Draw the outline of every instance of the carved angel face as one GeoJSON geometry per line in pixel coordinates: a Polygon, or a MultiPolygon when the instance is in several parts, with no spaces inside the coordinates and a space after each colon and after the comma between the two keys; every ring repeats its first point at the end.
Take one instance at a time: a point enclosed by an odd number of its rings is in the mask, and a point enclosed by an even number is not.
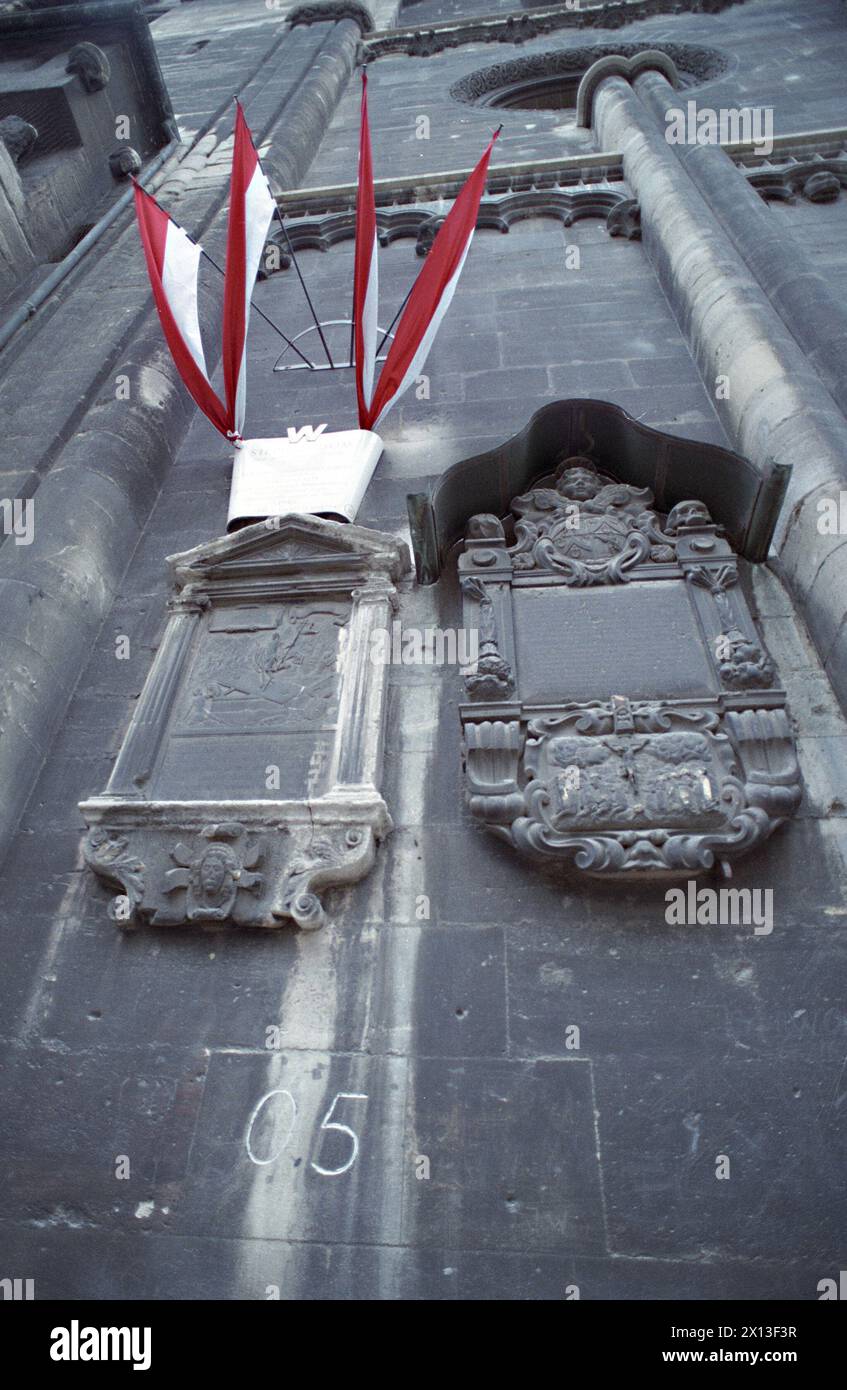
{"type": "Polygon", "coordinates": [[[557,483],[557,490],[564,496],[577,502],[590,500],[601,490],[602,483],[595,470],[587,460],[570,466],[566,466],[557,483]]]}
{"type": "Polygon", "coordinates": [[[675,534],[680,528],[697,525],[710,525],[712,521],[709,511],[703,502],[697,499],[689,499],[680,502],[674,506],[668,515],[665,528],[666,534],[675,534]]]}

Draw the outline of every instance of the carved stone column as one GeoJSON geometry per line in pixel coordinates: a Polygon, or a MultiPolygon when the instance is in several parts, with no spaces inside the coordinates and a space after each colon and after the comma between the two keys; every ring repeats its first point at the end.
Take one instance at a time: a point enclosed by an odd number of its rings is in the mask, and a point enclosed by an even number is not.
{"type": "Polygon", "coordinates": [[[721,220],[674,153],[653,110],[648,110],[629,80],[652,91],[660,79],[634,72],[628,59],[604,59],[586,74],[581,86],[583,119],[593,124],[601,148],[621,151],[625,176],[641,206],[642,242],[683,328],[706,383],[713,387],[719,376],[728,380],[729,389],[716,398],[716,406],[736,447],[764,472],[775,463],[794,467],[778,537],[779,559],[841,700],[847,706],[847,646],[841,638],[847,610],[847,581],[837,552],[846,544],[844,536],[819,534],[817,502],[847,489],[847,420],[731,239],[721,220]]]}
{"type": "Polygon", "coordinates": [[[340,724],[348,732],[339,744],[337,768],[332,795],[360,792],[363,787],[374,788],[381,772],[383,745],[383,723],[382,712],[386,674],[386,663],[379,659],[373,639],[375,633],[386,628],[396,604],[395,589],[381,577],[374,577],[364,586],[353,590],[352,596],[356,605],[350,627],[347,657],[349,664],[339,716],[340,724]]]}

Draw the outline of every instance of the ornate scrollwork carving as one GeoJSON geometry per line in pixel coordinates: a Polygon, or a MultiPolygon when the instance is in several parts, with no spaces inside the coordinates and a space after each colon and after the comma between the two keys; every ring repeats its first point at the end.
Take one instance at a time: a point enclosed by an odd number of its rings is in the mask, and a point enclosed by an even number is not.
{"type": "Polygon", "coordinates": [[[357,881],[371,869],[379,840],[391,829],[389,819],[376,808],[357,807],[353,798],[346,803],[339,801],[319,826],[276,819],[253,806],[250,821],[203,821],[205,808],[184,816],[182,827],[174,827],[176,817],[171,808],[148,808],[147,825],[128,825],[126,833],[104,828],[92,831],[86,844],[85,861],[105,882],[124,891],[109,908],[112,919],[127,927],[145,923],[155,927],[210,926],[227,923],[242,928],[276,928],[291,920],[306,931],[324,926],[327,919],[319,894],[326,888],[357,881]],[[132,844],[143,846],[144,862],[130,849],[132,844]]]}
{"type": "Polygon", "coordinates": [[[326,915],[316,891],[321,886],[352,881],[364,875],[372,864],[375,852],[374,836],[369,827],[350,825],[342,832],[329,837],[321,837],[312,841],[302,855],[291,861],[286,881],[281,908],[275,914],[292,918],[302,930],[316,930],[326,923],[326,915]]]}
{"type": "Polygon", "coordinates": [[[649,489],[622,484],[599,472],[589,459],[577,456],[567,459],[558,470],[554,488],[538,487],[513,500],[512,509],[518,519],[515,527],[516,545],[509,551],[516,571],[553,571],[567,584],[577,586],[625,582],[636,566],[652,559],[661,562],[675,559],[674,537],[662,532],[652,507],[653,497],[649,489]]]}
{"type": "Polygon", "coordinates": [[[491,823],[518,849],[535,856],[554,858],[588,873],[635,874],[711,868],[717,857],[728,862],[761,842],[800,802],[799,774],[784,711],[750,711],[727,715],[723,725],[714,710],[677,708],[644,702],[631,706],[619,697],[619,703],[577,706],[559,715],[529,721],[521,771],[526,779],[520,791],[513,771],[510,794],[483,790],[475,773],[469,784],[472,814],[491,823]],[[519,814],[514,814],[519,794],[523,800],[519,814]]]}
{"type": "Polygon", "coordinates": [[[105,882],[122,890],[123,902],[118,898],[110,906],[109,913],[112,919],[128,926],[134,924],[138,907],[144,894],[145,884],[145,866],[141,859],[131,851],[129,839],[125,835],[102,828],[96,828],[89,833],[84,844],[83,852],[86,864],[105,882]]]}
{"type": "Polygon", "coordinates": [[[738,710],[727,712],[726,725],[745,771],[745,783],[748,802],[769,816],[775,824],[793,814],[799,804],[801,792],[796,751],[787,713],[783,708],[738,710]]]}
{"type": "Polygon", "coordinates": [[[467,725],[465,732],[465,754],[468,796],[471,813],[479,819],[492,824],[510,824],[524,809],[523,795],[518,784],[519,763],[524,741],[519,721],[507,721],[486,721],[467,725]]]}

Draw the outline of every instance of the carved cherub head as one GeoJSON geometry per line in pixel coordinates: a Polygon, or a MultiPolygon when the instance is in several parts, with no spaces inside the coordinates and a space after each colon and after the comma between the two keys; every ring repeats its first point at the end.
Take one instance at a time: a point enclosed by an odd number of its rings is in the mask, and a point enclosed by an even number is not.
{"type": "Polygon", "coordinates": [[[215,902],[229,891],[233,874],[238,870],[238,860],[232,849],[227,845],[212,844],[205,851],[195,866],[193,875],[195,891],[205,902],[215,902]]]}
{"type": "Polygon", "coordinates": [[[588,501],[597,495],[604,484],[591,460],[581,456],[573,456],[565,460],[556,483],[557,491],[567,498],[576,502],[588,501]]]}
{"type": "Polygon", "coordinates": [[[712,519],[708,509],[703,502],[698,499],[688,499],[680,502],[674,506],[668,515],[665,526],[665,533],[669,535],[676,535],[680,529],[693,526],[712,525],[712,519]]]}

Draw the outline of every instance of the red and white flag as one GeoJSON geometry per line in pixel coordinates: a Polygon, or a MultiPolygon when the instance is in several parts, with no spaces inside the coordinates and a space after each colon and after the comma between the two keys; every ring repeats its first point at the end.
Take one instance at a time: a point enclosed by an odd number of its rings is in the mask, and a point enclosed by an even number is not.
{"type": "Polygon", "coordinates": [[[377,229],[371,148],[367,106],[367,74],[363,69],[356,225],[354,280],[355,370],[360,428],[366,428],[374,387],[378,329],[377,319],[378,308],[377,229]]]}
{"type": "Polygon", "coordinates": [[[479,162],[464,184],[435,239],[403,312],[364,422],[359,418],[362,428],[376,428],[422,370],[439,327],[450,304],[473,237],[480,203],[485,187],[489,161],[498,132],[494,135],[479,162]]]}
{"type": "Polygon", "coordinates": [[[251,298],[270,223],[275,211],[275,203],[256,151],[241,105],[237,103],[235,138],[232,166],[224,296],[223,337],[223,370],[227,407],[235,437],[241,439],[244,423],[246,392],[246,344],[251,298]]]}
{"type": "Polygon", "coordinates": [[[232,437],[232,425],[229,413],[211,386],[206,366],[199,325],[197,287],[199,261],[201,249],[136,182],[134,192],[136,213],[154,298],[166,341],[181,378],[198,407],[225,437],[232,437]]]}

